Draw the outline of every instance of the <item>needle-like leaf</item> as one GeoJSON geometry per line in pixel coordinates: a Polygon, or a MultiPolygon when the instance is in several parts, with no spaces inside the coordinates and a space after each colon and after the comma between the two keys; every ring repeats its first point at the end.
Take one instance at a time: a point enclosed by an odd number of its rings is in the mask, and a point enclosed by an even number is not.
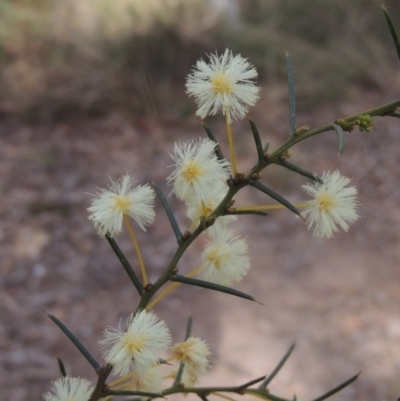
{"type": "Polygon", "coordinates": [[[361,372],[356,375],[352,377],[343,383],[333,389],[329,391],[323,395],[313,400],[314,401],[322,401],[338,392],[349,385],[356,380],[361,373],[361,372]]]}
{"type": "Polygon", "coordinates": [[[219,160],[224,161],[225,159],[217,141],[213,133],[209,127],[204,123],[203,122],[203,127],[204,127],[208,136],[212,141],[216,143],[215,152],[216,155],[219,160]]]}
{"type": "Polygon", "coordinates": [[[265,152],[263,148],[260,136],[257,127],[252,119],[249,118],[249,121],[252,132],[254,139],[256,147],[258,158],[259,163],[263,162],[265,158],[264,154],[265,152]]]}
{"type": "Polygon", "coordinates": [[[299,174],[309,178],[319,183],[322,183],[322,180],[314,173],[312,173],[297,166],[285,160],[281,160],[278,165],[280,165],[290,170],[298,173],[299,174]]]}
{"type": "Polygon", "coordinates": [[[293,134],[296,129],[296,103],[295,96],[294,83],[292,63],[291,59],[288,53],[286,52],[287,71],[288,77],[289,99],[290,124],[290,135],[294,135],[293,134]]]}
{"type": "Polygon", "coordinates": [[[178,224],[172,211],[165,196],[164,195],[161,189],[157,184],[153,183],[155,189],[161,200],[163,206],[165,210],[171,225],[177,240],[179,243],[182,239],[182,234],[179,228],[178,224]]]}
{"type": "Polygon", "coordinates": [[[144,294],[144,288],[123,253],[120,249],[114,238],[113,238],[106,234],[106,238],[113,250],[116,255],[120,261],[126,272],[140,295],[144,294]]]}
{"type": "Polygon", "coordinates": [[[186,341],[191,335],[192,325],[193,321],[192,316],[190,316],[187,323],[185,339],[186,341]]]}
{"type": "Polygon", "coordinates": [[[399,60],[400,60],[400,43],[399,38],[396,31],[390,16],[386,8],[382,5],[383,12],[391,34],[399,60]]]}
{"type": "Polygon", "coordinates": [[[179,366],[179,368],[173,384],[174,387],[180,386],[181,381],[185,365],[182,361],[179,366]]]}
{"type": "Polygon", "coordinates": [[[339,125],[335,123],[333,123],[332,126],[336,131],[338,136],[338,154],[342,154],[344,149],[344,133],[343,128],[339,125]]]}
{"type": "Polygon", "coordinates": [[[278,364],[272,372],[263,382],[259,387],[261,389],[265,389],[268,385],[279,372],[291,354],[294,348],[295,348],[295,344],[294,342],[279,362],[278,364]]]}
{"type": "Polygon", "coordinates": [[[241,210],[237,211],[233,211],[225,214],[226,215],[256,215],[266,217],[268,216],[268,214],[264,212],[257,210],[241,210]]]}
{"type": "Polygon", "coordinates": [[[57,355],[56,356],[56,357],[60,372],[61,376],[63,377],[67,376],[67,375],[66,371],[65,366],[61,358],[57,355]]]}
{"type": "Polygon", "coordinates": [[[302,217],[298,209],[288,201],[284,198],[270,189],[259,182],[257,181],[251,180],[248,184],[258,189],[277,201],[293,212],[300,217],[302,217]]]}
{"type": "Polygon", "coordinates": [[[261,381],[265,379],[265,376],[263,376],[258,378],[257,378],[243,384],[237,387],[238,391],[240,391],[253,385],[260,382],[261,381]]]}
{"type": "Polygon", "coordinates": [[[172,281],[200,287],[217,291],[240,297],[246,299],[257,302],[253,297],[249,295],[231,288],[217,284],[202,280],[187,277],[178,275],[174,275],[169,279],[172,281]]]}
{"type": "Polygon", "coordinates": [[[76,337],[63,323],[54,316],[50,314],[47,314],[50,319],[57,325],[72,342],[78,349],[93,367],[98,372],[101,368],[99,364],[98,363],[76,337]]]}

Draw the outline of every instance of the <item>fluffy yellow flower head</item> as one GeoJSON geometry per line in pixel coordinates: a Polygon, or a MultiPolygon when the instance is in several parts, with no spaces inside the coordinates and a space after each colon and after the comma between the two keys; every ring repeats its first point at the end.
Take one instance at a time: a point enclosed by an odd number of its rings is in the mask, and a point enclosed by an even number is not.
{"type": "Polygon", "coordinates": [[[221,285],[230,286],[234,283],[238,282],[246,275],[250,265],[249,257],[247,253],[248,249],[246,240],[236,235],[227,229],[220,226],[212,226],[207,231],[210,236],[211,240],[206,246],[202,254],[202,265],[200,273],[203,279],[221,285]]]}
{"type": "Polygon", "coordinates": [[[211,354],[209,349],[207,345],[204,341],[199,338],[194,337],[190,337],[184,342],[175,344],[172,349],[173,357],[185,364],[185,369],[189,370],[192,376],[204,373],[209,365],[208,358],[211,354]]]}
{"type": "Polygon", "coordinates": [[[214,150],[217,144],[209,139],[201,139],[197,141],[188,141],[182,144],[175,143],[174,152],[171,156],[175,163],[175,169],[171,175],[167,179],[168,183],[173,183],[174,187],[173,191],[179,199],[183,200],[189,204],[205,199],[214,198],[222,192],[226,192],[227,185],[226,182],[229,177],[228,162],[218,160],[214,152],[214,150]]]}
{"type": "MultiPolygon", "coordinates": [[[[187,212],[187,216],[192,222],[195,225],[199,223],[201,217],[208,218],[225,196],[227,192],[227,189],[223,192],[218,194],[213,198],[203,199],[194,199],[188,206],[187,212]]],[[[221,216],[217,219],[215,224],[219,225],[226,226],[232,222],[237,220],[237,217],[233,215],[229,216],[221,216]]]]}
{"type": "MultiPolygon", "coordinates": [[[[140,376],[136,371],[132,378],[131,384],[124,389],[128,390],[132,390],[157,394],[162,392],[163,375],[160,371],[157,366],[146,371],[140,376]]],[[[140,397],[144,400],[148,399],[148,397],[140,397]]]]}
{"type": "Polygon", "coordinates": [[[171,336],[168,328],[164,321],[160,320],[154,313],[143,310],[138,312],[135,316],[132,315],[128,321],[128,328],[124,331],[118,328],[109,327],[104,333],[104,339],[99,342],[106,351],[103,356],[106,362],[114,366],[114,372],[123,376],[134,370],[142,377],[151,368],[157,365],[159,359],[158,354],[161,350],[169,347],[171,340],[171,336]]]}
{"type": "Polygon", "coordinates": [[[122,231],[123,216],[128,215],[133,218],[144,231],[146,231],[145,226],[153,223],[155,217],[154,204],[155,192],[147,184],[143,186],[135,186],[134,179],[128,175],[124,175],[117,182],[113,182],[109,190],[102,189],[92,201],[92,206],[87,210],[90,212],[89,219],[92,221],[100,236],[104,236],[109,234],[112,238],[122,231]]]}
{"type": "Polygon", "coordinates": [[[308,229],[312,229],[315,236],[322,238],[324,237],[328,238],[332,237],[334,232],[338,232],[338,225],[345,231],[348,231],[350,224],[355,222],[359,217],[356,212],[356,208],[358,204],[356,197],[357,193],[357,189],[353,186],[347,187],[351,179],[341,175],[339,171],[332,171],[323,172],[322,179],[323,183],[306,184],[301,187],[310,195],[313,196],[313,200],[306,202],[310,204],[303,213],[307,218],[307,223],[308,229]]]}
{"type": "Polygon", "coordinates": [[[247,113],[249,107],[254,105],[259,98],[259,92],[260,88],[256,87],[252,80],[258,76],[256,69],[244,58],[239,55],[234,55],[227,48],[223,55],[214,54],[209,57],[209,64],[202,59],[197,62],[193,71],[188,75],[186,85],[188,96],[194,96],[199,108],[196,113],[200,118],[204,118],[208,115],[214,115],[220,111],[227,117],[227,122],[231,124],[233,120],[242,119],[247,113]]]}
{"type": "Polygon", "coordinates": [[[65,376],[53,382],[53,389],[42,396],[45,401],[88,401],[93,390],[94,386],[88,380],[80,378],[65,376]]]}

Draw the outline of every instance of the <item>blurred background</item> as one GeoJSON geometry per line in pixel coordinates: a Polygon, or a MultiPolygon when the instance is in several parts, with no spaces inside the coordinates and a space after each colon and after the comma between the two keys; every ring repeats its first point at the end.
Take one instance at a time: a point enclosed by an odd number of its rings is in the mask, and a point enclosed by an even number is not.
{"type": "MultiPolygon", "coordinates": [[[[68,0],[0,0],[0,282],[0,398],[15,401],[39,399],[58,376],[55,352],[64,360],[68,374],[96,380],[91,368],[43,312],[54,314],[75,333],[99,361],[102,355],[97,344],[105,327],[129,316],[139,299],[106,241],[99,238],[87,218],[90,195],[128,171],[140,183],[157,182],[167,195],[170,191],[165,182],[173,143],[205,135],[196,118],[194,102],[185,95],[184,79],[197,59],[228,48],[246,58],[258,68],[261,99],[251,111],[263,138],[275,148],[287,138],[289,128],[285,52],[292,56],[298,108],[297,124],[314,127],[390,102],[399,96],[399,64],[381,9],[381,0],[322,0],[313,3],[300,0],[68,0]]],[[[282,397],[312,399],[362,370],[361,378],[334,399],[395,400],[400,394],[400,301],[399,282],[400,125],[397,119],[377,118],[372,133],[347,133],[344,155],[337,156],[336,133],[329,132],[294,147],[292,162],[321,175],[324,169],[339,168],[360,191],[360,220],[347,232],[327,241],[313,238],[302,222],[287,211],[272,211],[268,218],[244,217],[234,224],[235,231],[248,238],[252,263],[250,274],[236,288],[255,296],[264,306],[204,290],[181,287],[154,309],[170,326],[175,341],[182,341],[189,314],[194,318],[193,334],[207,340],[214,354],[213,369],[201,383],[224,385],[241,382],[270,373],[294,340],[297,348],[269,389],[282,397]]],[[[171,229],[158,201],[156,222],[146,233],[137,231],[151,281],[157,278],[177,248],[171,229]]],[[[273,166],[263,176],[263,181],[293,202],[304,201],[303,178],[273,166]]],[[[240,171],[247,171],[255,163],[255,150],[246,120],[233,125],[240,171]]],[[[179,266],[182,275],[197,267],[204,240],[200,237],[179,266]]],[[[226,151],[224,119],[218,116],[206,120],[226,151]]],[[[265,198],[248,189],[236,199],[238,205],[265,203],[265,198]]],[[[171,195],[169,199],[183,230],[189,226],[183,205],[171,195]]],[[[125,232],[117,240],[135,268],[138,262],[125,232]]],[[[385,4],[400,32],[400,2],[386,0],[385,4]]]]}

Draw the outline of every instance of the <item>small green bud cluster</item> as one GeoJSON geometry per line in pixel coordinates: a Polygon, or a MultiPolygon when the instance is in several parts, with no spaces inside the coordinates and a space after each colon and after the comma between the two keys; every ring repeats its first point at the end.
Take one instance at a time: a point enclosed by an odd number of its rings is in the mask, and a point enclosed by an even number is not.
{"type": "Polygon", "coordinates": [[[371,131],[372,127],[374,126],[374,122],[370,115],[368,114],[364,114],[366,115],[361,115],[357,116],[356,120],[354,121],[357,126],[358,126],[360,131],[362,132],[367,131],[367,132],[371,131]]]}

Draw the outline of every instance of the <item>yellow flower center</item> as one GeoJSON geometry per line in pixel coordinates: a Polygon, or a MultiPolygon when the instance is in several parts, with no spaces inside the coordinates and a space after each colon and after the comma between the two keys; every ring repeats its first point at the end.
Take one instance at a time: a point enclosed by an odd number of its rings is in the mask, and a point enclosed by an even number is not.
{"type": "Polygon", "coordinates": [[[224,73],[218,73],[212,78],[211,82],[213,86],[215,95],[216,94],[222,94],[229,95],[232,91],[232,85],[230,81],[224,73]]]}
{"type": "Polygon", "coordinates": [[[217,269],[220,268],[223,262],[221,255],[219,253],[219,249],[212,249],[209,253],[207,257],[207,258],[217,269]]]}
{"type": "Polygon", "coordinates": [[[316,195],[316,200],[317,200],[320,211],[327,213],[330,213],[331,209],[335,207],[336,206],[336,202],[334,198],[328,193],[324,192],[317,196],[316,195]]]}
{"type": "Polygon", "coordinates": [[[186,164],[186,165],[182,172],[185,177],[189,182],[191,185],[202,173],[203,169],[198,166],[193,160],[189,160],[186,164]]]}
{"type": "Polygon", "coordinates": [[[116,195],[114,199],[114,209],[121,210],[123,214],[127,214],[129,213],[129,209],[131,205],[131,203],[129,199],[126,196],[116,195]]]}
{"type": "Polygon", "coordinates": [[[134,335],[131,333],[126,333],[124,338],[121,340],[121,344],[124,349],[127,353],[133,357],[135,353],[141,350],[146,344],[146,339],[143,337],[138,337],[134,335]]]}
{"type": "Polygon", "coordinates": [[[187,363],[191,362],[191,359],[189,355],[191,351],[191,348],[193,344],[193,341],[185,341],[187,342],[177,344],[174,349],[174,354],[176,358],[185,363],[187,363]]]}

